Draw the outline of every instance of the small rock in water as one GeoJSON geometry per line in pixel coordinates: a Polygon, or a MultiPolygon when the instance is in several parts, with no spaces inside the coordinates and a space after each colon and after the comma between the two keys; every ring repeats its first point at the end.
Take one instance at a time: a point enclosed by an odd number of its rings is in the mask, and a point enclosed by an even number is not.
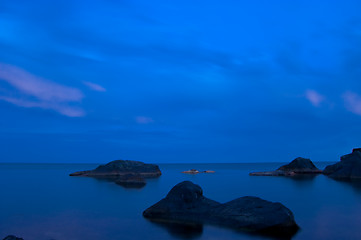
{"type": "Polygon", "coordinates": [[[317,174],[322,173],[322,170],[319,170],[313,163],[310,159],[302,158],[303,157],[298,157],[289,163],[280,167],[276,170],[272,171],[258,172],[253,172],[249,174],[252,176],[296,176],[308,174],[317,174]]]}
{"type": "Polygon", "coordinates": [[[99,165],[96,169],[76,172],[70,174],[70,176],[81,176],[92,177],[100,179],[104,179],[112,181],[121,186],[128,188],[141,188],[146,185],[145,178],[153,178],[158,177],[162,174],[158,166],[154,164],[148,164],[141,162],[137,161],[125,160],[116,160],[103,165],[99,165]]]}

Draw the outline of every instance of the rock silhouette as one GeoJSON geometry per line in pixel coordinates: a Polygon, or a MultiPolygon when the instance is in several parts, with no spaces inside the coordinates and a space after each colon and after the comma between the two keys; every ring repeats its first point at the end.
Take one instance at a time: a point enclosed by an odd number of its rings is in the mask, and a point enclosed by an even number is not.
{"type": "Polygon", "coordinates": [[[360,148],[357,148],[353,149],[352,153],[340,157],[340,162],[327,166],[322,173],[332,178],[339,179],[346,179],[344,180],[353,179],[361,179],[361,150],[360,148]]]}
{"type": "Polygon", "coordinates": [[[82,176],[91,177],[113,181],[119,185],[129,188],[139,188],[144,187],[146,183],[144,179],[149,178],[153,178],[158,177],[162,174],[158,166],[154,164],[147,164],[139,161],[123,160],[116,160],[100,166],[93,170],[80,171],[76,172],[70,174],[70,176],[82,176]]]}
{"type": "Polygon", "coordinates": [[[222,204],[203,196],[203,192],[201,187],[189,181],[185,181],[178,184],[172,188],[166,197],[144,211],[143,216],[148,219],[156,221],[192,224],[210,224],[233,228],[246,231],[279,236],[291,236],[296,233],[299,228],[294,219],[293,213],[281,203],[270,202],[256,197],[242,197],[226,203],[222,204]]]}
{"type": "Polygon", "coordinates": [[[296,176],[308,174],[317,174],[322,173],[322,170],[319,170],[313,163],[310,159],[302,158],[303,157],[298,157],[289,163],[280,167],[276,170],[272,171],[258,172],[253,172],[249,174],[252,176],[296,176]]]}

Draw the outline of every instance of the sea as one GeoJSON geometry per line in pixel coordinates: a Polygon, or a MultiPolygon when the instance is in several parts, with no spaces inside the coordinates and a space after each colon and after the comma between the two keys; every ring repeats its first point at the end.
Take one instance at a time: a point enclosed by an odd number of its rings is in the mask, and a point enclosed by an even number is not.
{"type": "MultiPolygon", "coordinates": [[[[253,235],[221,227],[206,225],[193,229],[182,226],[155,223],[143,218],[142,212],[165,196],[173,186],[182,181],[189,180],[201,186],[205,196],[222,203],[244,196],[255,196],[271,201],[282,203],[293,212],[297,223],[301,229],[292,239],[318,240],[323,239],[361,239],[361,182],[342,182],[331,179],[323,175],[302,178],[280,177],[248,176],[251,171],[273,170],[286,163],[188,164],[159,164],[162,174],[160,178],[147,180],[147,185],[140,189],[127,189],[108,181],[85,177],[70,177],[68,174],[76,171],[93,169],[99,164],[9,164],[1,163],[0,168],[0,240],[10,234],[29,240],[133,240],[148,239],[152,240],[171,239],[221,239],[240,240],[273,239],[265,236],[253,235]],[[191,169],[212,170],[216,173],[189,175],[180,172],[191,169]]],[[[314,163],[320,169],[331,163],[314,163]]]]}

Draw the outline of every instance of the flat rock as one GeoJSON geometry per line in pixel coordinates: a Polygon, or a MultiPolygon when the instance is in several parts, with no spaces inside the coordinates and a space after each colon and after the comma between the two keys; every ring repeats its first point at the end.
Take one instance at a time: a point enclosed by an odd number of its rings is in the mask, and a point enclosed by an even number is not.
{"type": "Polygon", "coordinates": [[[207,170],[201,171],[194,169],[189,169],[191,170],[183,171],[181,172],[187,174],[191,174],[194,175],[192,174],[207,173],[215,173],[215,171],[211,170],[207,170]]]}
{"type": "Polygon", "coordinates": [[[25,240],[23,238],[19,238],[13,235],[9,235],[2,240],[25,240]]]}
{"type": "Polygon", "coordinates": [[[172,188],[166,197],[143,212],[144,217],[154,221],[170,222],[188,224],[212,224],[236,229],[265,234],[269,234],[279,236],[291,236],[296,233],[299,228],[294,219],[293,213],[281,203],[270,202],[256,197],[242,197],[223,204],[207,198],[203,196],[203,191],[201,187],[189,181],[185,181],[178,184],[172,188]]]}
{"type": "Polygon", "coordinates": [[[302,158],[303,157],[298,157],[289,163],[280,167],[276,170],[272,171],[258,172],[253,172],[249,174],[252,176],[293,176],[307,174],[317,174],[322,173],[322,170],[319,170],[313,163],[310,159],[302,158]]]}
{"type": "Polygon", "coordinates": [[[357,149],[353,149],[352,153],[342,156],[341,155],[340,162],[327,166],[322,173],[332,178],[339,179],[361,179],[361,149],[359,148],[355,148],[357,149]]]}

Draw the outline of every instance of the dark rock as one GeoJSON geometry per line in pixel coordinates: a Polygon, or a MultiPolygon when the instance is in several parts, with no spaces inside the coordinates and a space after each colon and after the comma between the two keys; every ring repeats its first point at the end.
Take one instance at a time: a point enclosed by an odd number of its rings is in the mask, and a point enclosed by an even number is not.
{"type": "Polygon", "coordinates": [[[9,235],[2,240],[25,240],[23,238],[19,238],[13,235],[9,235]]]}
{"type": "Polygon", "coordinates": [[[99,165],[96,169],[76,172],[70,174],[70,176],[82,176],[91,177],[113,181],[119,185],[129,188],[133,187],[136,188],[140,188],[145,186],[145,178],[153,178],[158,177],[162,174],[158,166],[154,164],[146,164],[142,162],[137,161],[125,160],[116,160],[103,165],[99,165]]]}
{"type": "Polygon", "coordinates": [[[353,149],[352,153],[342,156],[341,155],[340,162],[339,162],[335,164],[327,166],[324,170],[323,173],[328,176],[332,178],[339,179],[361,179],[361,152],[360,148],[356,148],[358,149],[353,149]]]}
{"type": "Polygon", "coordinates": [[[298,157],[292,161],[288,164],[282,166],[276,170],[275,171],[257,172],[250,173],[251,176],[296,176],[306,174],[317,174],[322,173],[322,170],[319,170],[313,163],[310,159],[302,158],[303,157],[298,157]]]}
{"type": "Polygon", "coordinates": [[[127,175],[122,175],[118,177],[115,181],[115,183],[126,188],[141,188],[145,186],[146,184],[145,180],[141,175],[135,174],[125,174],[127,175]]]}
{"type": "Polygon", "coordinates": [[[76,172],[69,175],[72,176],[78,176],[101,177],[117,177],[121,175],[132,174],[138,174],[145,178],[157,177],[161,175],[161,172],[158,166],[154,164],[146,164],[142,162],[138,161],[124,160],[116,160],[103,165],[99,165],[96,169],[92,170],[76,172]]]}
{"type": "Polygon", "coordinates": [[[211,224],[260,233],[284,236],[291,236],[298,231],[298,227],[294,219],[293,213],[281,203],[274,203],[255,197],[242,197],[226,203],[222,204],[207,198],[203,196],[203,192],[200,186],[194,184],[188,181],[184,181],[173,187],[166,197],[143,212],[143,217],[156,221],[164,221],[189,224],[211,224]]]}

